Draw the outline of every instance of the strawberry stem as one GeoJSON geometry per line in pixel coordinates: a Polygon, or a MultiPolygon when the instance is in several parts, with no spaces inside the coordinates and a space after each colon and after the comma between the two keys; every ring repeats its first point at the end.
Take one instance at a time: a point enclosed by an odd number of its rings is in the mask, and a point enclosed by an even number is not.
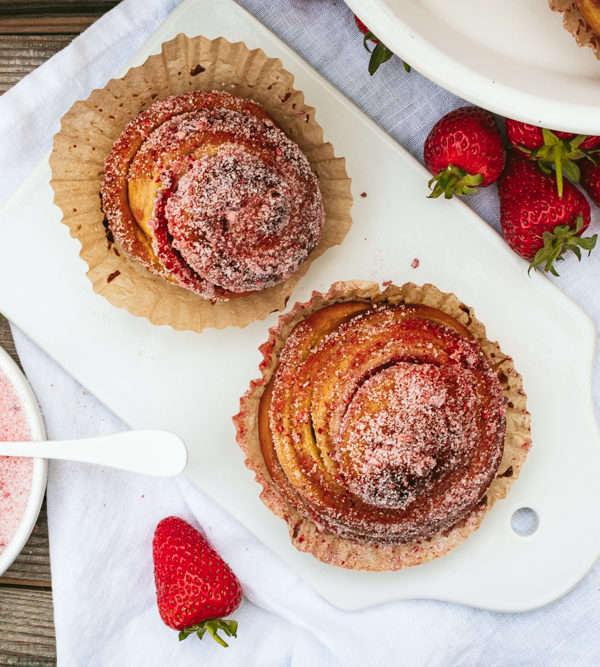
{"type": "Polygon", "coordinates": [[[192,634],[196,634],[201,640],[206,632],[223,647],[229,646],[218,633],[221,629],[227,636],[237,637],[237,629],[238,625],[237,621],[229,619],[209,619],[193,626],[186,628],[179,632],[179,640],[182,641],[192,634]]]}
{"type": "Polygon", "coordinates": [[[553,155],[556,173],[557,190],[559,198],[562,198],[563,188],[563,175],[562,154],[561,145],[557,143],[553,147],[552,153],[553,155]]]}
{"type": "Polygon", "coordinates": [[[443,194],[446,199],[452,198],[454,194],[461,196],[465,195],[478,193],[478,189],[474,186],[480,185],[483,180],[483,174],[470,174],[461,168],[449,163],[449,165],[428,181],[428,186],[432,191],[427,198],[435,198],[443,194]]]}
{"type": "Polygon", "coordinates": [[[560,225],[554,228],[553,232],[545,231],[542,235],[544,245],[536,253],[527,273],[532,269],[536,270],[543,265],[544,270],[556,276],[559,275],[554,266],[554,261],[562,261],[566,252],[570,250],[575,254],[579,261],[581,260],[581,249],[588,251],[588,256],[595,246],[597,239],[597,233],[591,237],[579,237],[584,225],[583,217],[579,215],[576,220],[575,229],[568,225],[560,225]]]}
{"type": "Polygon", "coordinates": [[[592,149],[584,150],[579,147],[588,135],[577,135],[569,139],[562,140],[550,130],[542,127],[543,144],[534,149],[529,149],[523,146],[514,146],[518,149],[536,161],[542,171],[547,174],[551,173],[553,166],[555,170],[558,196],[562,199],[563,187],[563,175],[576,184],[580,179],[580,169],[576,162],[584,157],[594,161],[592,154],[597,151],[592,149]]]}

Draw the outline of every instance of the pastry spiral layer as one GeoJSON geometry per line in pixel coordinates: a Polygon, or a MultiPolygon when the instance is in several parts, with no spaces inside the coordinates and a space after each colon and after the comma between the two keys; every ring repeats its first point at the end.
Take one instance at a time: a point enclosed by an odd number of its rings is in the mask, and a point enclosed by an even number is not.
{"type": "Polygon", "coordinates": [[[502,388],[479,348],[466,329],[440,311],[424,306],[375,306],[357,301],[326,307],[296,325],[284,344],[272,385],[266,390],[259,415],[262,448],[269,471],[285,496],[300,512],[332,533],[360,541],[392,543],[423,539],[454,525],[481,501],[501,461],[505,427],[502,388]]]}
{"type": "Polygon", "coordinates": [[[430,286],[391,286],[382,293],[370,283],[336,283],[327,295],[315,294],[308,304],[297,304],[280,322],[263,348],[262,378],[252,383],[234,420],[240,445],[247,454],[246,465],[254,470],[263,488],[261,499],[288,522],[294,545],[326,562],[345,567],[374,570],[397,569],[442,556],[478,527],[485,513],[516,479],[530,445],[529,422],[521,381],[509,358],[485,338],[485,331],[465,305],[430,286]]]}
{"type": "Polygon", "coordinates": [[[316,177],[300,148],[277,127],[263,108],[254,102],[222,92],[196,91],[156,102],[127,125],[105,162],[102,190],[102,203],[108,225],[115,239],[127,253],[157,275],[213,300],[225,299],[270,287],[285,280],[295,273],[317,244],[323,227],[323,207],[316,177]]]}
{"type": "Polygon", "coordinates": [[[585,20],[589,26],[596,34],[600,34],[600,4],[599,0],[576,0],[576,4],[585,20]]]}

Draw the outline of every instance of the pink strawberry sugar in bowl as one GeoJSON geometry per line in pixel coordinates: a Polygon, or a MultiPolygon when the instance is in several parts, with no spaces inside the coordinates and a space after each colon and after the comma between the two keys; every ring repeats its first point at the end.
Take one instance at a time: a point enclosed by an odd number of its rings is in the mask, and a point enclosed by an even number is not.
{"type": "MultiPolygon", "coordinates": [[[[47,464],[46,459],[0,456],[0,576],[4,573],[21,551],[28,539],[35,525],[43,499],[47,478],[47,464]]],[[[4,350],[0,347],[0,441],[45,440],[45,432],[43,420],[35,397],[26,379],[16,364],[4,350]]]]}

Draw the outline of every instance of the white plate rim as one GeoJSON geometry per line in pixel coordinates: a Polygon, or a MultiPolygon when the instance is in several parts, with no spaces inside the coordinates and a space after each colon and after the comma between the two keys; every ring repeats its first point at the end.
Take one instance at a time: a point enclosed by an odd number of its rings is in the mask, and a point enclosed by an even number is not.
{"type": "MultiPolygon", "coordinates": [[[[423,35],[415,33],[405,21],[386,4],[385,0],[344,0],[350,9],[392,50],[422,74],[440,86],[476,105],[503,116],[540,126],[563,131],[586,134],[600,134],[599,110],[597,106],[567,100],[560,102],[549,96],[545,98],[480,74],[445,54],[423,35]]],[[[579,48],[573,38],[573,48],[579,48]]]]}
{"type": "MultiPolygon", "coordinates": [[[[46,459],[34,458],[32,481],[28,502],[19,524],[11,540],[0,554],[0,576],[4,573],[14,561],[22,550],[29,538],[35,526],[42,504],[46,487],[48,466],[46,459]]],[[[31,440],[40,441],[45,439],[45,428],[43,418],[37,400],[29,383],[23,373],[15,362],[5,350],[0,347],[0,371],[4,373],[15,389],[26,412],[27,422],[31,430],[31,440]]]]}

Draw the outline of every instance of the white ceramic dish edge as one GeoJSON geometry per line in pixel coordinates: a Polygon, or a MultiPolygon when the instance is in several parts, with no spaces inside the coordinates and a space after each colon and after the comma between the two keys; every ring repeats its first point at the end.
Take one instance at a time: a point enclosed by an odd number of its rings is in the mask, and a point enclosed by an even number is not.
{"type": "MultiPolygon", "coordinates": [[[[4,573],[14,561],[22,550],[35,526],[43,500],[47,481],[47,460],[39,458],[33,458],[33,468],[32,483],[28,502],[18,527],[9,543],[0,554],[0,576],[4,573]]],[[[17,365],[4,349],[0,348],[0,369],[13,385],[26,412],[27,422],[31,430],[31,440],[40,441],[45,440],[45,430],[43,418],[35,396],[26,378],[17,365]]]]}
{"type": "MultiPolygon", "coordinates": [[[[587,134],[600,134],[600,123],[597,104],[584,101],[585,94],[578,99],[570,99],[568,93],[562,101],[550,94],[544,96],[527,89],[525,74],[521,86],[513,85],[508,77],[504,82],[492,73],[487,76],[446,53],[425,35],[415,32],[405,20],[384,0],[344,0],[354,13],[392,50],[430,80],[477,105],[504,116],[541,126],[563,131],[587,134]]],[[[574,38],[561,28],[572,44],[567,39],[568,57],[594,58],[586,47],[580,54],[574,38]]],[[[542,0],[545,23],[561,24],[562,16],[550,10],[545,0],[542,0]]],[[[476,22],[467,11],[463,14],[465,22],[472,21],[476,30],[476,22]]],[[[453,7],[452,12],[463,12],[462,8],[453,7]]],[[[523,71],[527,70],[527,65],[523,62],[523,71]]],[[[560,88],[561,81],[557,79],[557,87],[560,88]]],[[[600,60],[597,68],[600,74],[600,60]]],[[[410,6],[405,9],[410,14],[410,6]]],[[[578,84],[578,92],[583,92],[578,84]]],[[[437,17],[432,16],[434,24],[437,17]]]]}

